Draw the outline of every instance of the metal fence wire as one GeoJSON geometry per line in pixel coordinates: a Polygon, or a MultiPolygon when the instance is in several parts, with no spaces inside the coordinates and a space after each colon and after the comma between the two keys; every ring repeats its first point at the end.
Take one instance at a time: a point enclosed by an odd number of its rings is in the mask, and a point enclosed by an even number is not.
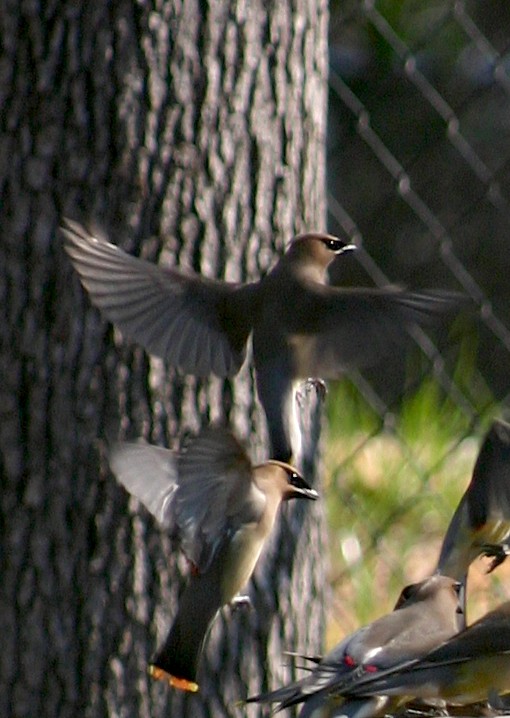
{"type": "MultiPolygon", "coordinates": [[[[362,245],[355,263],[340,270],[342,283],[385,285],[395,283],[414,288],[437,287],[460,290],[471,298],[474,318],[460,325],[448,337],[416,334],[422,355],[409,381],[409,364],[350,376],[348,387],[333,389],[330,396],[330,509],[332,529],[332,581],[335,597],[329,642],[391,608],[404,581],[420,580],[433,568],[442,535],[469,478],[482,436],[493,416],[506,417],[510,396],[510,105],[510,4],[504,0],[364,0],[339,0],[331,5],[328,156],[328,206],[330,231],[362,245]],[[425,382],[436,383],[434,398],[418,388],[425,382]],[[351,416],[360,401],[371,415],[351,416]],[[426,407],[408,401],[419,394],[426,407]],[[351,426],[345,415],[350,406],[351,426]]],[[[480,565],[470,583],[470,620],[510,595],[506,567],[489,579],[480,565]]]]}

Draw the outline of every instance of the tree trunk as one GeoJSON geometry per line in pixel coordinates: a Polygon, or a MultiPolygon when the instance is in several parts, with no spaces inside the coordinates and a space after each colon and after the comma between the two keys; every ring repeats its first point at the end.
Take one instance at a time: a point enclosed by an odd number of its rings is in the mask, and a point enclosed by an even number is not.
{"type": "Polygon", "coordinates": [[[2,484],[0,495],[0,631],[0,715],[13,717],[242,715],[232,702],[285,677],[283,649],[319,651],[323,618],[324,519],[321,505],[284,507],[275,540],[262,559],[250,589],[255,611],[222,612],[209,638],[198,695],[186,697],[147,677],[147,663],[173,617],[187,567],[144,509],[129,499],[107,470],[102,450],[103,438],[145,436],[149,441],[175,447],[184,434],[213,419],[228,419],[258,458],[266,456],[265,425],[255,401],[249,363],[233,382],[184,378],[121,338],[91,307],[63,251],[57,227],[62,216],[98,222],[112,240],[132,253],[231,280],[254,279],[264,272],[293,233],[325,227],[326,0],[200,2],[196,0],[23,2],[6,0],[0,15],[0,108],[0,295],[5,316],[0,325],[0,441],[2,484]]]}

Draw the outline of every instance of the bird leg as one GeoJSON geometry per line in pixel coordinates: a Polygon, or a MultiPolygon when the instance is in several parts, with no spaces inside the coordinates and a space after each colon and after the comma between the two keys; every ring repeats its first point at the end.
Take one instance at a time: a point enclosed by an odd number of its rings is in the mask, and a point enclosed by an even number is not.
{"type": "Polygon", "coordinates": [[[248,607],[253,608],[252,601],[248,595],[237,595],[230,601],[229,605],[232,611],[236,611],[243,608],[248,607]]]}

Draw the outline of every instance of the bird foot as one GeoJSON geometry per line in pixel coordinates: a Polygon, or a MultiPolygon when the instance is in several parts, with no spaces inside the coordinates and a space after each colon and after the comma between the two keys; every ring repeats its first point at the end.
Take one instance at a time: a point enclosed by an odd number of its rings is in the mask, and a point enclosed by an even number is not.
{"type": "Polygon", "coordinates": [[[327,394],[327,387],[326,382],[319,378],[308,377],[304,383],[304,387],[305,393],[313,389],[314,389],[319,399],[323,402],[325,401],[327,394]]]}
{"type": "Polygon", "coordinates": [[[243,608],[248,607],[253,608],[252,601],[248,595],[241,595],[234,597],[230,603],[231,610],[236,611],[243,608]]]}
{"type": "Polygon", "coordinates": [[[489,565],[487,573],[491,573],[499,566],[503,563],[510,554],[510,546],[506,544],[486,544],[482,546],[483,555],[493,558],[489,565]]]}

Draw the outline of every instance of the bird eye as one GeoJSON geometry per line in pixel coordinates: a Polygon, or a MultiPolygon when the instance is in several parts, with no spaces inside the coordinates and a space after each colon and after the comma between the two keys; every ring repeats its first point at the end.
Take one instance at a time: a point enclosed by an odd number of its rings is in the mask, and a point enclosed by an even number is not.
{"type": "Polygon", "coordinates": [[[331,251],[336,252],[343,250],[345,246],[345,242],[339,239],[335,238],[329,238],[323,241],[331,251]]]}
{"type": "Polygon", "coordinates": [[[289,473],[289,483],[293,486],[300,488],[309,488],[309,487],[300,474],[294,471],[289,473]]]}
{"type": "Polygon", "coordinates": [[[412,584],[405,587],[401,592],[396,604],[395,609],[399,608],[407,602],[414,594],[416,590],[416,584],[412,584]]]}

